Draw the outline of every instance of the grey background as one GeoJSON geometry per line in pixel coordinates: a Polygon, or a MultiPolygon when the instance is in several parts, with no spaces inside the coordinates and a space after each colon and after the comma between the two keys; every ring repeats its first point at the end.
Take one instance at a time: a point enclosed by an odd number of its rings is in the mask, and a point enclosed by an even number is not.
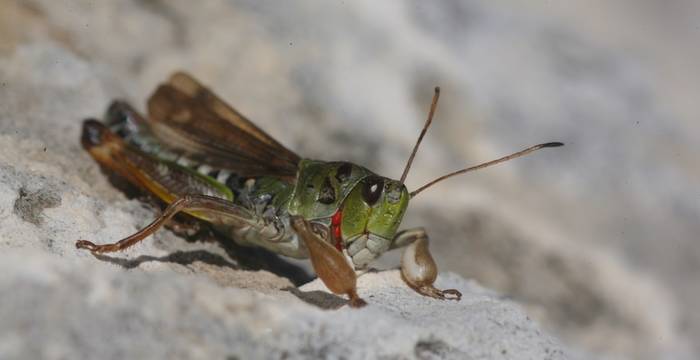
{"type": "MultiPolygon", "coordinates": [[[[85,98],[85,106],[63,116],[52,129],[38,128],[22,116],[22,101],[3,110],[14,115],[2,126],[25,138],[39,139],[50,149],[78,153],[79,119],[101,114],[108,98],[124,97],[142,109],[149,92],[172,71],[182,69],[192,73],[264,129],[303,156],[331,160],[351,160],[387,176],[399,177],[425,116],[435,84],[443,90],[436,118],[406,182],[410,190],[445,172],[500,156],[542,141],[564,141],[567,146],[445,182],[414,199],[404,226],[425,226],[430,233],[435,256],[441,268],[472,278],[526,305],[530,314],[574,347],[622,358],[679,358],[700,353],[691,340],[700,338],[700,313],[695,308],[700,295],[700,247],[697,243],[700,229],[700,167],[696,157],[700,150],[697,98],[700,94],[699,3],[692,1],[483,1],[299,1],[282,3],[270,1],[125,1],[121,2],[1,0],[0,43],[4,72],[3,91],[9,91],[13,77],[27,76],[39,84],[51,75],[41,101],[51,110],[51,84],[81,83],[80,73],[96,74],[99,84],[67,96],[85,98]],[[81,63],[62,61],[62,56],[82,59],[81,63]]],[[[72,170],[88,183],[97,183],[100,175],[85,167],[72,170]]],[[[384,258],[380,266],[396,266],[396,255],[384,258]]]]}

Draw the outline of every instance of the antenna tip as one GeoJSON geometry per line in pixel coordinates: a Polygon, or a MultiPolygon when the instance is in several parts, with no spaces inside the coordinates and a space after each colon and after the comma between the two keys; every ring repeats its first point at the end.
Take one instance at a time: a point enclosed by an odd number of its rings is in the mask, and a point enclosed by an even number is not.
{"type": "Polygon", "coordinates": [[[560,142],[548,142],[550,143],[545,143],[540,146],[542,147],[559,147],[564,146],[564,143],[560,142]]]}
{"type": "Polygon", "coordinates": [[[436,86],[434,89],[435,93],[440,93],[440,89],[441,90],[439,86],[436,86]]]}

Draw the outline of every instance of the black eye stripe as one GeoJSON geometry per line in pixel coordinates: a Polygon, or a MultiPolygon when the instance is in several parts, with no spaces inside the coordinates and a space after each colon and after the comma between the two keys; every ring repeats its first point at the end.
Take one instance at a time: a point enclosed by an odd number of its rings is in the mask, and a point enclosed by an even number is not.
{"type": "Polygon", "coordinates": [[[384,181],[381,177],[372,176],[365,179],[362,190],[362,195],[363,199],[368,205],[372,206],[377,202],[381,195],[384,188],[384,181]]]}

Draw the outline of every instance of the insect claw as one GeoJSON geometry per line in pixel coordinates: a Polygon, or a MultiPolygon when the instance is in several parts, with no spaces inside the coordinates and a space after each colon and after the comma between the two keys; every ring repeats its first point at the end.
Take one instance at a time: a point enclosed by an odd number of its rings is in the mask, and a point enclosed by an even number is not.
{"type": "Polygon", "coordinates": [[[444,299],[449,300],[453,300],[460,301],[462,296],[461,292],[455,289],[446,289],[441,291],[444,299]],[[453,295],[451,296],[446,296],[448,295],[453,295]]]}
{"type": "Polygon", "coordinates": [[[450,289],[440,290],[431,285],[427,285],[420,287],[411,287],[420,294],[429,297],[441,300],[451,300],[460,301],[462,296],[461,292],[455,289],[450,289]]]}
{"type": "Polygon", "coordinates": [[[76,241],[75,245],[77,249],[84,249],[88,250],[92,252],[98,252],[99,246],[89,241],[85,240],[79,240],[77,241],[76,241]]]}

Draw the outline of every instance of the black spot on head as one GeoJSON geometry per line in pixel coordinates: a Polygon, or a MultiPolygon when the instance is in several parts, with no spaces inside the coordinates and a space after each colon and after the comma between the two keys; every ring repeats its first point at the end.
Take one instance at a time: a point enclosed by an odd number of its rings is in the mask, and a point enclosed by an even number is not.
{"type": "Polygon", "coordinates": [[[384,179],[380,177],[376,176],[370,176],[363,181],[362,195],[363,199],[368,205],[372,206],[377,202],[381,195],[384,188],[384,179]]]}
{"type": "Polygon", "coordinates": [[[352,172],[352,165],[349,163],[342,163],[338,168],[335,176],[339,183],[343,183],[347,181],[350,177],[352,172]]]}
{"type": "Polygon", "coordinates": [[[335,194],[335,190],[332,185],[329,177],[326,177],[322,185],[318,196],[317,201],[324,204],[331,204],[335,202],[336,198],[335,194]]]}

